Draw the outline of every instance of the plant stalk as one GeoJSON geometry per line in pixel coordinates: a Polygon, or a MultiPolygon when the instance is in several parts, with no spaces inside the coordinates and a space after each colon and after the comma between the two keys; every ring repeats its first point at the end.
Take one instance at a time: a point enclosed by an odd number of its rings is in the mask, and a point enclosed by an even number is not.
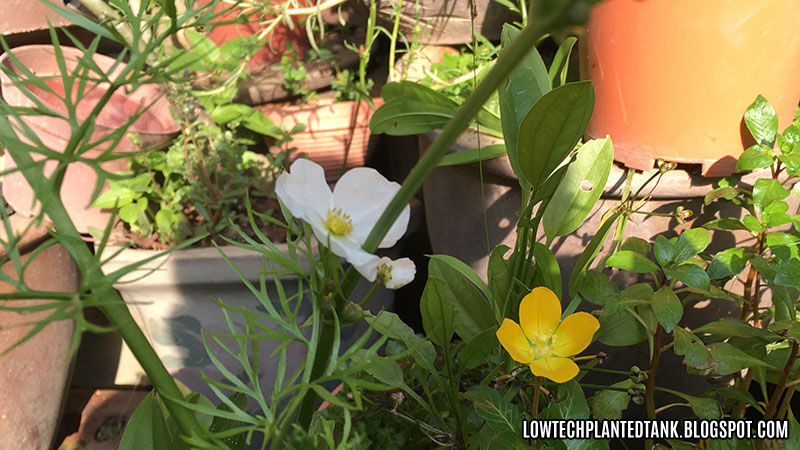
{"type": "MultiPolygon", "coordinates": [[[[81,287],[92,286],[91,298],[101,298],[98,307],[113,325],[139,362],[158,393],[163,397],[165,405],[176,421],[182,433],[188,437],[199,437],[204,435],[204,429],[197,420],[192,411],[172,400],[184,398],[175,382],[132,317],[127,306],[105,277],[97,260],[83,241],[71,220],[58,194],[60,185],[47,184],[48,189],[34,193],[41,203],[43,212],[48,215],[60,237],[59,242],[65,247],[81,270],[81,287]]],[[[30,153],[11,145],[7,150],[18,164],[24,177],[31,186],[35,186],[37,179],[43,175],[35,165],[30,153]]]]}
{"type": "MultiPolygon", "coordinates": [[[[488,99],[499,87],[550,26],[568,15],[573,2],[565,2],[558,11],[551,14],[543,21],[533,21],[524,28],[510,46],[504,50],[481,83],[477,86],[444,127],[441,133],[414,167],[371,231],[362,247],[367,252],[374,253],[382,240],[403,210],[420,189],[425,181],[488,99]]],[[[332,336],[332,332],[326,329],[333,326],[324,324],[320,339],[320,347],[316,353],[312,368],[312,381],[315,374],[321,374],[330,357],[330,351],[318,351],[325,348],[332,349],[332,343],[324,342],[324,337],[332,336]]],[[[300,425],[307,429],[310,424],[310,420],[317,397],[313,392],[308,391],[301,407],[300,425]]],[[[349,298],[359,278],[357,270],[351,266],[348,270],[342,283],[342,294],[349,298]]]]}

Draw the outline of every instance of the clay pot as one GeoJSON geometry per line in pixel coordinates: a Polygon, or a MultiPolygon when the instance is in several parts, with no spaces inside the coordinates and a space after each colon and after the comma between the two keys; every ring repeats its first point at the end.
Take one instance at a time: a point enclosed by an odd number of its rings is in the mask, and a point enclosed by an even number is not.
{"type": "MultiPolygon", "coordinates": [[[[266,37],[267,43],[255,54],[250,59],[249,68],[254,71],[278,62],[287,49],[290,43],[295,47],[301,62],[309,46],[305,28],[296,20],[293,27],[281,23],[274,27],[266,37]]],[[[233,7],[225,2],[221,2],[213,11],[220,15],[210,22],[229,22],[239,19],[243,16],[247,18],[246,23],[228,23],[214,26],[206,35],[217,45],[221,46],[229,40],[241,36],[257,35],[262,32],[264,28],[259,22],[268,18],[261,15],[253,14],[254,10],[243,7],[233,7]]],[[[205,0],[198,2],[200,6],[208,4],[211,0],[205,0]]],[[[261,0],[263,4],[269,0],[261,0]]]]}
{"type": "MultiPolygon", "coordinates": [[[[353,101],[341,102],[334,102],[330,99],[324,99],[315,104],[301,105],[294,105],[287,103],[268,104],[257,107],[275,123],[289,130],[299,123],[305,125],[305,131],[295,134],[287,146],[297,148],[292,154],[293,159],[307,157],[323,166],[329,182],[334,181],[349,168],[363,166],[374,150],[377,137],[372,135],[368,125],[374,111],[364,101],[359,104],[353,101]]],[[[383,104],[382,98],[374,98],[373,102],[376,108],[383,104]]]]}
{"type": "MultiPolygon", "coordinates": [[[[62,405],[69,383],[71,371],[69,348],[74,327],[72,321],[64,320],[50,323],[31,338],[0,358],[0,434],[3,440],[2,448],[8,450],[50,450],[60,420],[62,405]]],[[[46,227],[29,229],[17,246],[22,254],[22,264],[27,265],[24,274],[24,281],[30,289],[56,292],[77,292],[81,276],[68,252],[60,245],[52,245],[37,253],[33,252],[50,236],[46,227]]],[[[0,311],[0,352],[4,351],[24,337],[32,328],[30,323],[46,318],[53,310],[21,314],[13,311],[0,311]]],[[[29,307],[45,304],[51,300],[26,300],[0,301],[3,307],[29,307]]],[[[27,219],[23,221],[18,214],[11,217],[12,228],[21,231],[27,229],[27,219]]],[[[19,275],[10,261],[0,269],[14,279],[19,279],[19,275]]],[[[0,293],[13,293],[17,290],[8,283],[0,282],[0,293]]],[[[4,229],[0,226],[0,239],[7,240],[4,229]]]]}
{"type": "MultiPolygon", "coordinates": [[[[127,123],[135,113],[150,105],[146,112],[128,128],[129,135],[121,140],[113,152],[119,154],[137,151],[141,148],[162,144],[172,138],[180,129],[171,116],[169,105],[158,85],[146,84],[129,93],[118,90],[95,120],[95,128],[89,140],[95,142],[127,123]],[[135,134],[143,146],[135,144],[129,134],[135,134]]],[[[93,208],[88,208],[97,180],[96,172],[88,165],[77,162],[69,165],[64,176],[61,192],[61,197],[74,223],[80,232],[86,232],[90,226],[103,229],[110,218],[110,211],[93,208]]],[[[63,95],[64,88],[53,47],[49,45],[31,45],[14,48],[13,53],[18,60],[37,76],[46,79],[46,83],[59,95],[63,95]]],[[[34,131],[45,146],[54,151],[64,151],[72,132],[67,121],[47,116],[26,116],[23,120],[34,131]]],[[[34,194],[21,172],[17,171],[5,176],[3,182],[3,196],[16,212],[28,216],[37,214],[40,207],[34,201],[34,194]]],[[[81,99],[77,112],[79,120],[85,119],[105,89],[105,83],[93,84],[89,82],[82,93],[75,92],[81,99]]],[[[27,107],[34,106],[33,102],[17,88],[6,74],[2,72],[1,77],[3,98],[12,106],[27,107]]],[[[44,105],[59,113],[66,113],[66,107],[61,99],[49,93],[30,87],[32,91],[44,105]]],[[[70,73],[75,70],[83,53],[76,48],[62,47],[67,69],[70,73]]],[[[128,158],[119,158],[101,163],[104,170],[115,172],[128,170],[128,158]]],[[[116,63],[114,59],[100,55],[93,55],[93,61],[105,72],[109,72],[116,63]]],[[[104,143],[82,154],[86,158],[97,158],[109,150],[109,143],[104,143]]],[[[7,54],[3,54],[0,62],[13,72],[18,72],[7,54]]],[[[44,168],[44,176],[50,176],[57,165],[56,161],[47,161],[44,168]]],[[[17,168],[10,151],[5,160],[5,170],[17,168]]],[[[44,159],[42,155],[36,154],[32,157],[38,161],[44,159]]]]}
{"type": "MultiPolygon", "coordinates": [[[[410,41],[415,36],[414,27],[421,26],[418,36],[419,42],[423,44],[450,45],[469,43],[473,42],[472,29],[491,40],[499,40],[503,25],[521,19],[518,15],[499,3],[489,0],[420,0],[416,1],[405,1],[401,4],[399,31],[410,41]]],[[[394,23],[394,13],[396,2],[385,0],[377,0],[377,14],[379,22],[391,30],[394,23]]],[[[362,0],[363,5],[368,8],[369,2],[362,0]]]]}
{"type": "Polygon", "coordinates": [[[800,97],[800,17],[797,13],[797,2],[790,0],[753,1],[747,0],[711,0],[699,2],[688,0],[606,0],[592,9],[583,51],[584,75],[592,80],[596,95],[595,109],[586,134],[591,137],[611,136],[614,142],[616,159],[630,167],[645,170],[652,169],[654,160],[660,158],[677,162],[700,164],[704,176],[726,176],[734,171],[738,155],[753,143],[743,122],[743,112],[761,94],[777,109],[780,131],[791,123],[800,97]]]}

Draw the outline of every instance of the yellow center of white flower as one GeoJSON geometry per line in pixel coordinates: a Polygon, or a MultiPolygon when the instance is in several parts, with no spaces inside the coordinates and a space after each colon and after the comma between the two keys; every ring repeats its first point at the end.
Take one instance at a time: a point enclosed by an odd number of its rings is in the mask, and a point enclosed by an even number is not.
{"type": "Polygon", "coordinates": [[[391,281],[392,277],[391,272],[392,274],[392,266],[385,264],[380,264],[377,269],[377,274],[376,281],[379,283],[384,284],[391,281]]]}
{"type": "Polygon", "coordinates": [[[349,215],[345,214],[341,208],[334,208],[328,211],[328,216],[325,222],[326,228],[334,235],[338,237],[343,237],[349,234],[353,229],[352,221],[349,215]]]}

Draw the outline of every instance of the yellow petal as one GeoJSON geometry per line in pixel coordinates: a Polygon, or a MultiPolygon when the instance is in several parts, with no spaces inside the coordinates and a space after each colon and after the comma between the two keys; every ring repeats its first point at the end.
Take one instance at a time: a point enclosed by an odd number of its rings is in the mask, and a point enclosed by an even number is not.
{"type": "Polygon", "coordinates": [[[566,317],[562,322],[554,334],[550,350],[554,355],[562,357],[566,357],[575,355],[583,351],[591,342],[593,336],[600,326],[598,320],[590,314],[585,312],[577,312],[566,317]]]}
{"type": "Polygon", "coordinates": [[[534,361],[530,363],[530,369],[535,376],[539,376],[547,378],[557,383],[564,383],[572,379],[578,374],[579,370],[578,366],[570,359],[559,357],[545,357],[534,361]]]}
{"type": "Polygon", "coordinates": [[[521,327],[526,336],[536,345],[545,345],[555,331],[558,325],[562,311],[560,301],[553,291],[545,287],[537,287],[532,290],[530,294],[526,295],[521,301],[519,314],[521,327]]]}
{"type": "Polygon", "coordinates": [[[515,361],[527,364],[533,360],[533,350],[528,340],[517,323],[511,320],[506,318],[495,334],[503,347],[515,361]]]}

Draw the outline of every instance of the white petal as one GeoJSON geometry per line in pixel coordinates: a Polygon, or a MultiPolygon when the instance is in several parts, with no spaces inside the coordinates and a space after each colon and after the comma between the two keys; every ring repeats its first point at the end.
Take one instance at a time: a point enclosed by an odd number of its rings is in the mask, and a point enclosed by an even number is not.
{"type": "Polygon", "coordinates": [[[359,247],[354,247],[349,245],[347,246],[342,246],[342,248],[346,254],[344,256],[347,261],[351,263],[364,278],[371,282],[374,282],[377,276],[378,256],[366,252],[359,247]]]}
{"type": "MultiPolygon", "coordinates": [[[[353,230],[349,238],[359,243],[363,244],[371,230],[391,200],[400,188],[399,184],[388,180],[375,170],[370,168],[360,167],[349,170],[343,175],[335,186],[333,193],[333,202],[336,208],[342,208],[352,219],[353,230]]],[[[387,234],[378,247],[384,248],[393,246],[405,232],[408,225],[410,208],[406,206],[387,234]]]]}
{"type": "Polygon", "coordinates": [[[416,269],[415,264],[408,258],[401,258],[397,260],[392,260],[387,257],[382,257],[378,262],[378,266],[385,264],[391,268],[391,278],[385,282],[385,286],[390,289],[397,289],[404,286],[414,280],[416,269]]]}
{"type": "Polygon", "coordinates": [[[310,223],[323,223],[332,205],[332,193],[326,181],[323,168],[312,161],[304,159],[298,159],[291,166],[289,172],[284,172],[277,178],[275,191],[278,197],[294,216],[310,223]]]}
{"type": "Polygon", "coordinates": [[[388,248],[394,246],[401,237],[406,233],[410,218],[410,206],[407,204],[391,227],[384,238],[379,245],[379,248],[388,248]]]}

